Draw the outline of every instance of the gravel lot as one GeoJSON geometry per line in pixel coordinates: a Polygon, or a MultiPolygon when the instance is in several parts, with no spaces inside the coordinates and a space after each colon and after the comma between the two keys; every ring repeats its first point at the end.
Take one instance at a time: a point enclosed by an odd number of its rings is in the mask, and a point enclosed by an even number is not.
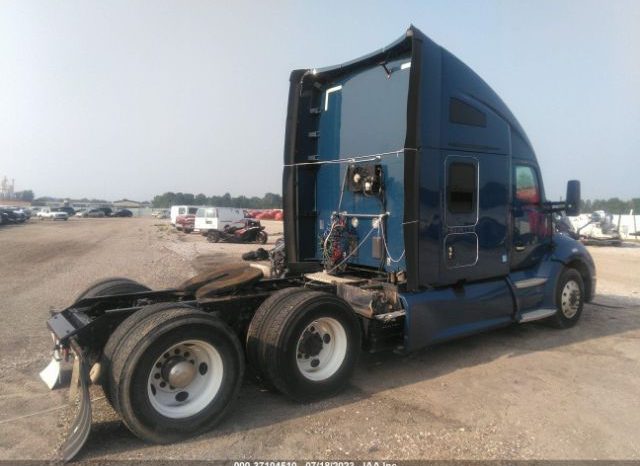
{"type": "MultiPolygon", "coordinates": [[[[598,294],[594,304],[586,305],[580,325],[562,332],[537,324],[517,326],[441,345],[406,357],[389,354],[363,356],[350,388],[335,398],[304,406],[290,402],[247,379],[233,413],[214,431],[179,444],[164,446],[146,445],[127,431],[103,399],[95,402],[94,430],[80,457],[84,460],[127,459],[365,459],[640,459],[640,247],[590,248],[598,266],[598,294]]],[[[169,230],[167,221],[146,218],[71,219],[67,222],[33,221],[25,225],[0,227],[0,459],[53,459],[62,434],[66,389],[49,392],[36,375],[49,362],[51,341],[44,324],[50,308],[68,305],[89,283],[107,276],[128,276],[154,288],[172,286],[195,273],[203,262],[232,260],[256,245],[209,244],[199,235],[186,235],[169,230]]],[[[282,227],[279,222],[266,222],[273,244],[282,227]]],[[[95,389],[92,396],[100,397],[102,391],[95,389]]]]}

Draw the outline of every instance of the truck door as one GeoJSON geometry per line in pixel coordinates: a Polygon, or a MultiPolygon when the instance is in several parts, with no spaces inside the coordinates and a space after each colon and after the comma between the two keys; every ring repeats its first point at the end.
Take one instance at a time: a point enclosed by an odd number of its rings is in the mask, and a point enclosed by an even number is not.
{"type": "Polygon", "coordinates": [[[446,155],[444,163],[444,234],[442,242],[443,251],[442,284],[453,283],[463,280],[468,282],[506,276],[509,271],[507,240],[507,226],[509,199],[509,158],[503,155],[482,153],[475,155],[446,155]]]}
{"type": "Polygon", "coordinates": [[[513,227],[511,261],[511,270],[525,269],[538,263],[550,245],[552,231],[549,215],[544,213],[541,208],[542,196],[542,189],[537,167],[526,163],[515,162],[513,169],[512,203],[513,227]]]}

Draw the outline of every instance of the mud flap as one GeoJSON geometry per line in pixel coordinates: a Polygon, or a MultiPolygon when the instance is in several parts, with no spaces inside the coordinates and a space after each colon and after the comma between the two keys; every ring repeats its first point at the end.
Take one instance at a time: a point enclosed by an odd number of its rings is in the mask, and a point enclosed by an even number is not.
{"type": "Polygon", "coordinates": [[[89,376],[89,367],[85,356],[81,348],[72,339],[71,348],[75,356],[72,379],[70,397],[71,404],[79,397],[76,417],[70,427],[65,441],[60,449],[61,456],[63,461],[69,461],[75,457],[85,444],[91,430],[92,412],[89,388],[90,381],[89,376]],[[74,396],[76,393],[78,397],[74,396]]]}
{"type": "Polygon", "coordinates": [[[41,379],[47,386],[51,390],[60,387],[61,383],[61,363],[59,358],[53,355],[52,359],[45,369],[40,372],[39,375],[41,379]]]}

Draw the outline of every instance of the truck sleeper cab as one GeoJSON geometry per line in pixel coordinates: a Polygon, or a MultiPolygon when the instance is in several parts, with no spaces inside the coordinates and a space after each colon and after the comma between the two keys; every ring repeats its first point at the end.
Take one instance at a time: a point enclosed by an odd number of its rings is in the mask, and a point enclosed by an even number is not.
{"type": "Polygon", "coordinates": [[[345,64],[318,70],[300,70],[292,72],[286,133],[283,189],[285,212],[296,212],[297,216],[285,216],[286,254],[290,271],[315,271],[319,262],[332,274],[348,275],[349,270],[395,284],[396,299],[404,315],[403,334],[398,346],[407,352],[451,338],[501,326],[549,317],[563,320],[556,312],[558,286],[568,268],[577,271],[581,281],[581,302],[590,300],[595,291],[595,269],[590,255],[580,243],[554,235],[551,213],[557,204],[547,203],[536,155],[522,127],[496,93],[461,61],[411,26],[406,35],[385,49],[345,64]]]}
{"type": "MultiPolygon", "coordinates": [[[[134,434],[147,441],[166,443],[210,429],[226,415],[240,388],[246,361],[265,384],[295,400],[308,401],[335,394],[346,386],[361,350],[410,352],[441,341],[493,328],[542,319],[562,329],[574,325],[595,291],[595,267],[585,247],[567,236],[553,233],[552,214],[561,210],[574,213],[579,203],[579,183],[569,182],[566,203],[547,203],[535,154],[522,128],[503,102],[473,71],[412,26],[404,36],[386,48],[345,64],[318,70],[298,70],[291,73],[283,168],[284,242],[270,252],[271,271],[245,263],[216,266],[170,289],[154,291],[135,281],[120,278],[103,280],[87,288],[70,307],[53,313],[47,324],[55,340],[54,359],[41,375],[51,387],[59,381],[60,353],[75,352],[81,387],[81,408],[61,452],[69,460],[82,448],[91,427],[90,382],[100,384],[111,404],[134,434]]],[[[195,228],[221,227],[197,222],[222,217],[222,208],[200,208],[195,228]]]]}

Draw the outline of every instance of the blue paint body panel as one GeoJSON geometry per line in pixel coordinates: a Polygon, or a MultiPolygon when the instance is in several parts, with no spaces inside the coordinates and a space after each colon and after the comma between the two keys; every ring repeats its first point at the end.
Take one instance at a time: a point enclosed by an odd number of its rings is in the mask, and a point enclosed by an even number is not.
{"type": "MultiPolygon", "coordinates": [[[[373,66],[328,82],[323,87],[319,118],[318,161],[346,160],[351,157],[395,151],[403,148],[406,131],[406,111],[409,75],[409,69],[401,69],[401,65],[409,60],[408,56],[391,61],[387,66],[392,72],[389,78],[381,66],[373,66]]],[[[391,213],[386,219],[387,241],[391,257],[397,259],[401,257],[404,250],[401,224],[404,216],[404,167],[403,150],[395,156],[381,158],[378,163],[383,167],[384,200],[377,196],[364,196],[350,191],[344,182],[349,167],[347,163],[324,164],[319,166],[316,176],[316,188],[317,238],[331,223],[332,213],[347,212],[351,214],[379,215],[387,212],[391,213]]],[[[377,229],[348,263],[373,267],[381,266],[388,270],[404,269],[404,259],[388,265],[381,263],[381,258],[372,258],[371,238],[382,234],[377,229]]],[[[359,238],[365,238],[372,228],[372,219],[360,219],[356,229],[359,238]]],[[[319,239],[316,243],[315,259],[320,260],[322,255],[319,239]]]]}
{"type": "MultiPolygon", "coordinates": [[[[441,341],[517,322],[524,312],[555,307],[556,282],[565,267],[575,267],[584,277],[588,300],[595,291],[595,266],[584,246],[561,234],[551,238],[550,215],[543,209],[544,189],[535,152],[520,124],[497,94],[466,65],[412,26],[407,34],[385,48],[342,65],[316,70],[295,70],[291,76],[283,179],[284,223],[287,263],[291,273],[320,267],[323,255],[319,237],[327,229],[335,212],[363,215],[389,214],[386,220],[386,240],[388,251],[375,255],[373,239],[382,235],[380,229],[372,230],[371,218],[360,218],[356,228],[358,242],[371,234],[348,263],[376,276],[401,270],[404,280],[396,287],[405,310],[404,348],[410,351],[441,341]],[[370,162],[382,166],[384,195],[370,196],[349,190],[345,182],[351,157],[372,156],[370,162]],[[531,166],[537,177],[539,199],[523,210],[515,196],[516,170],[531,166]],[[463,197],[473,209],[455,207],[456,198],[451,195],[451,174],[462,165],[473,170],[474,182],[463,197]]],[[[389,275],[392,284],[399,275],[389,275]]]]}

